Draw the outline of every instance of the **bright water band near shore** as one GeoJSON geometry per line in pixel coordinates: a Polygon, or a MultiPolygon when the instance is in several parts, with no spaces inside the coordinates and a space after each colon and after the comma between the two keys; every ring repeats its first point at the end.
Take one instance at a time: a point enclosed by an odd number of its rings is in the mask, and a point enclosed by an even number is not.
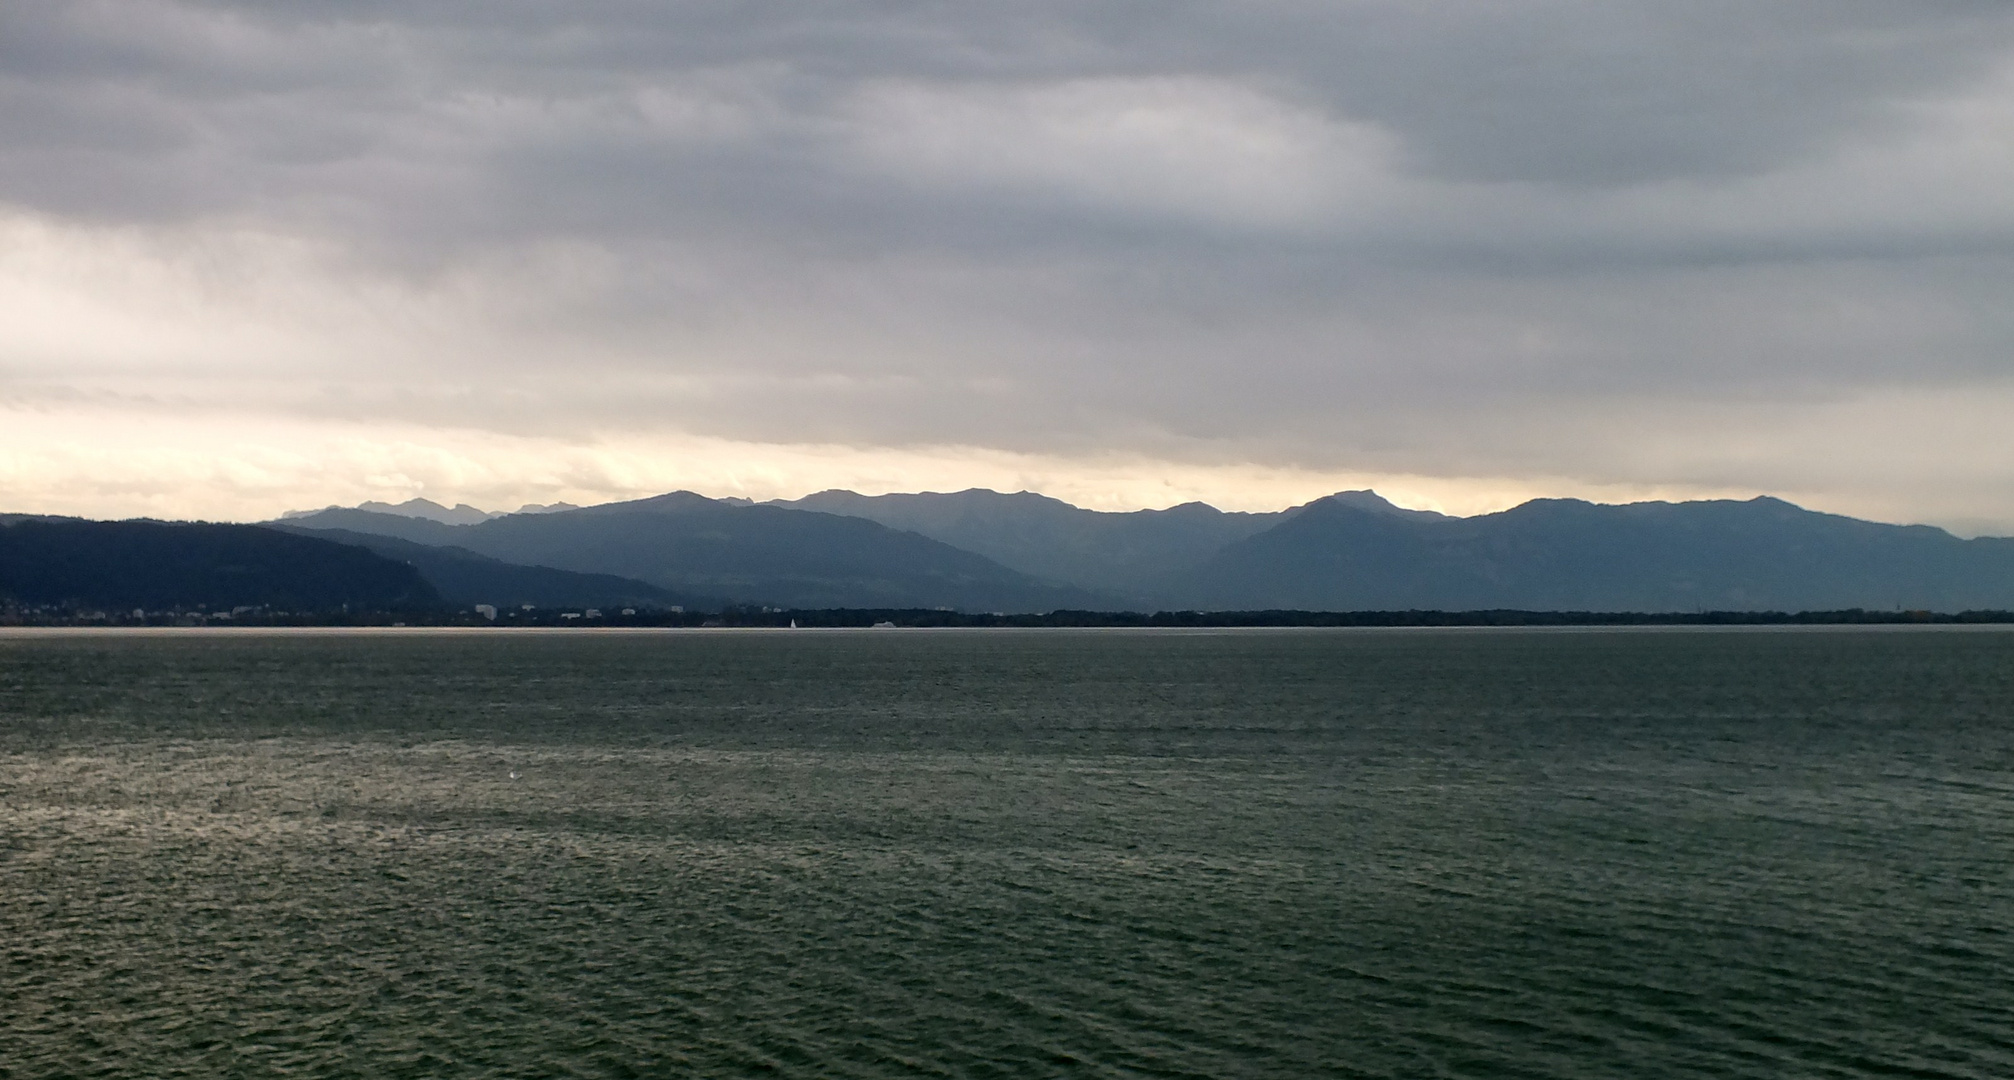
{"type": "Polygon", "coordinates": [[[2,636],[0,650],[0,1077],[114,1076],[1471,1077],[2009,1077],[2014,1057],[2014,632],[1944,630],[1601,631],[1021,632],[2,636]]]}

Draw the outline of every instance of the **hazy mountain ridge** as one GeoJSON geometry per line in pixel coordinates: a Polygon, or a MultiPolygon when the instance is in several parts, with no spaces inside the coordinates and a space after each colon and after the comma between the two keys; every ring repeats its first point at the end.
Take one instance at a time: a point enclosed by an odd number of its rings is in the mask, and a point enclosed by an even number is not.
{"type": "MultiPolygon", "coordinates": [[[[1021,572],[1089,588],[1140,593],[1161,577],[1198,564],[1232,542],[1266,531],[1298,513],[1302,507],[1267,513],[1227,512],[1197,501],[1158,510],[1103,512],[1080,508],[1051,497],[1026,491],[1008,494],[978,488],[952,493],[865,495],[834,489],[793,500],[767,504],[866,518],[979,553],[1021,572]]],[[[1438,520],[1442,514],[1398,508],[1369,490],[1331,496],[1369,509],[1422,520],[1438,520]]]]}
{"type": "Polygon", "coordinates": [[[540,515],[505,515],[467,526],[354,510],[333,510],[288,520],[289,526],[380,534],[428,545],[458,547],[505,562],[633,578],[667,590],[720,596],[737,602],[796,607],[951,607],[963,610],[1027,611],[1125,606],[1116,596],[1032,578],[974,553],[861,518],[770,506],[736,505],[685,491],[645,499],[540,515]]]}
{"type": "Polygon", "coordinates": [[[365,512],[427,520],[450,525],[475,524],[511,513],[526,514],[561,512],[580,508],[569,503],[539,504],[526,504],[515,511],[485,511],[464,502],[448,507],[424,498],[413,498],[402,503],[394,504],[377,501],[366,501],[353,508],[332,506],[310,511],[289,511],[282,514],[279,521],[287,521],[331,511],[352,509],[365,512]]]}
{"type": "Polygon", "coordinates": [[[1436,521],[1409,521],[1322,499],[1276,528],[1228,546],[1202,564],[1158,581],[1156,591],[1178,606],[1220,610],[1281,607],[1345,610],[1482,609],[1657,611],[1730,610],[1815,610],[1861,607],[1954,610],[2014,607],[2014,539],[1961,539],[1933,527],[1887,525],[1804,510],[1780,499],[1602,505],[1573,500],[1535,500],[1496,514],[1436,521]]]}

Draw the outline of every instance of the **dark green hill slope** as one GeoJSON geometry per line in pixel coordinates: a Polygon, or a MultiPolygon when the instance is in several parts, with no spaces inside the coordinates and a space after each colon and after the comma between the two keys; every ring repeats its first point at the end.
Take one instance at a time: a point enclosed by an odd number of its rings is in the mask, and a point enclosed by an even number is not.
{"type": "MultiPolygon", "coordinates": [[[[509,563],[460,548],[433,546],[393,537],[343,530],[303,531],[307,534],[366,548],[383,556],[413,565],[447,602],[463,607],[485,603],[503,608],[529,604],[539,607],[664,608],[679,606],[696,611],[718,610],[724,602],[716,598],[665,589],[637,579],[509,563]]],[[[292,525],[275,525],[278,529],[293,531],[292,525]]]]}
{"type": "Polygon", "coordinates": [[[26,519],[0,527],[0,596],[25,604],[150,609],[257,606],[297,612],[422,609],[440,606],[442,599],[414,567],[348,544],[248,525],[136,521],[102,522],[67,519],[26,519]]]}
{"type": "Polygon", "coordinates": [[[1232,544],[1197,568],[1162,578],[1156,591],[1169,604],[1219,610],[1280,607],[1335,610],[1478,609],[1653,611],[1894,608],[1950,611],[2014,607],[2014,539],[1963,540],[1932,527],[1886,525],[1807,511],[1779,499],[1599,505],[1573,500],[1537,500],[1500,513],[1462,519],[1408,520],[1323,499],[1271,530],[1232,544]]]}

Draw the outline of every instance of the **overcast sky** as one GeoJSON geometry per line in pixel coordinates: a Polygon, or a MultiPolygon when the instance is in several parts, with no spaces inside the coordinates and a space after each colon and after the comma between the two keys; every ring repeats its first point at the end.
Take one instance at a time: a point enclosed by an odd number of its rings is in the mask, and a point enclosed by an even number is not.
{"type": "Polygon", "coordinates": [[[1545,494],[1621,499],[1770,493],[1836,512],[2014,534],[2014,7],[2003,0],[1485,0],[865,2],[0,2],[0,510],[258,519],[292,508],[418,496],[490,507],[631,497],[674,488],[771,498],[840,485],[868,491],[1030,487],[1104,509],[1205,501],[1260,510],[1367,483],[1406,503],[1470,513],[1545,494]]]}

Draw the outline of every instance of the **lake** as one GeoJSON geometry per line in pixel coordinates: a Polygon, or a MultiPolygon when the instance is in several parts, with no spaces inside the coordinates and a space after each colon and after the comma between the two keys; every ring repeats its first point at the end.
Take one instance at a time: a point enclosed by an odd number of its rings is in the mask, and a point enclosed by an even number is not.
{"type": "Polygon", "coordinates": [[[2014,1077],[2014,634],[2004,629],[1713,630],[342,632],[16,632],[0,636],[0,1076],[1563,1077],[2014,1077]]]}

